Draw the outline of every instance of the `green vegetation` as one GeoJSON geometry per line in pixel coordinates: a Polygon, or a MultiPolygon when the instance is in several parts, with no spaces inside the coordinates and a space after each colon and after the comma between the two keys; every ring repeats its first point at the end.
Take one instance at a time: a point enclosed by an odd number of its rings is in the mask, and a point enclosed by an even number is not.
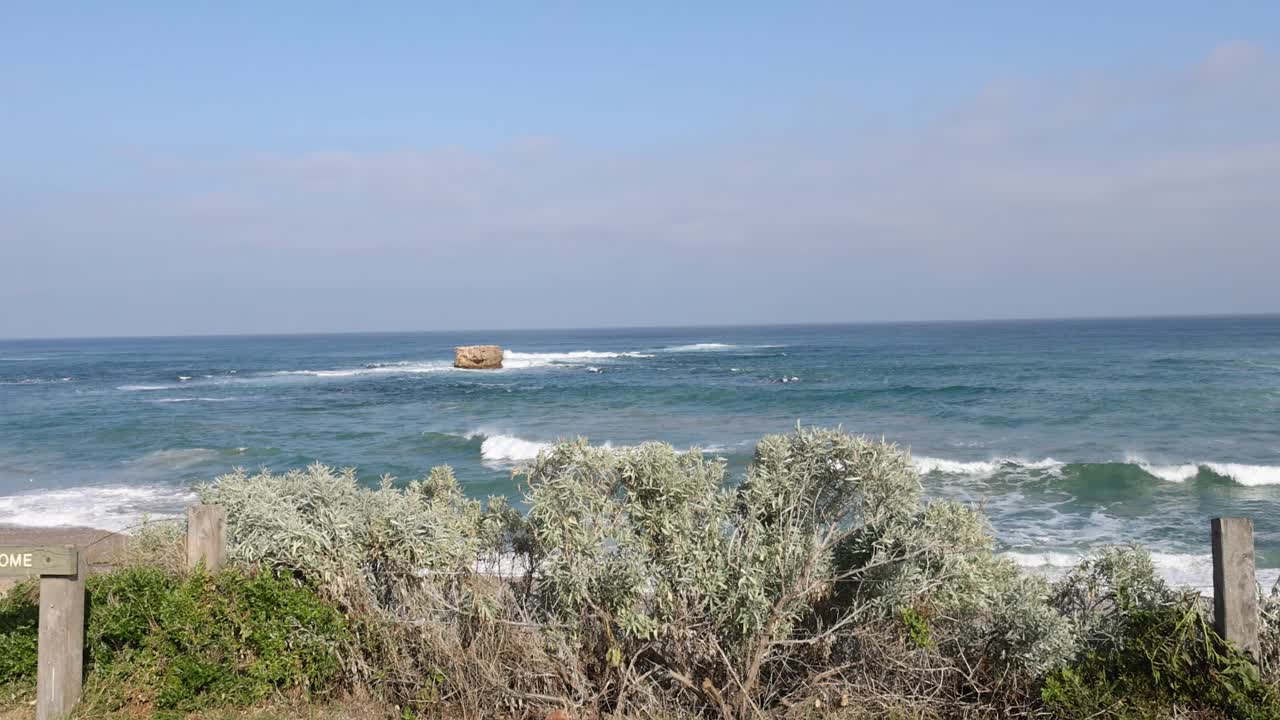
{"type": "MultiPolygon", "coordinates": [[[[83,700],[86,712],[102,712],[134,706],[162,711],[191,711],[210,707],[249,705],[286,692],[325,694],[334,690],[340,677],[338,648],[349,637],[343,616],[302,585],[269,574],[227,571],[213,575],[198,572],[182,578],[151,567],[139,566],[89,578],[86,647],[89,668],[83,700]]],[[[32,686],[36,669],[36,600],[31,584],[11,591],[0,611],[1,682],[16,688],[32,686]]]]}
{"type": "Polygon", "coordinates": [[[26,581],[13,588],[4,596],[0,598],[0,705],[10,697],[33,688],[37,656],[38,607],[35,595],[36,585],[31,581],[26,581]]]}
{"type": "Polygon", "coordinates": [[[1102,647],[1090,650],[1069,666],[1057,668],[1046,677],[1041,695],[1047,707],[1062,718],[1091,718],[1111,714],[1116,717],[1165,718],[1173,707],[1198,707],[1217,710],[1232,720],[1265,720],[1279,717],[1276,691],[1264,683],[1257,667],[1241,654],[1225,648],[1193,601],[1135,613],[1122,634],[1102,647]]]}
{"type": "MultiPolygon", "coordinates": [[[[722,463],[657,443],[616,450],[562,442],[520,471],[528,512],[467,498],[447,467],[405,486],[361,487],[353,473],[318,465],[282,474],[236,472],[201,488],[204,501],[227,505],[233,570],[182,577],[148,562],[91,581],[87,707],[105,711],[133,707],[173,710],[246,706],[283,694],[367,693],[406,717],[527,717],[558,710],[599,717],[858,717],[1280,718],[1275,661],[1280,654],[1280,598],[1265,600],[1263,657],[1257,665],[1213,635],[1200,600],[1165,587],[1141,548],[1111,548],[1097,553],[1056,584],[1028,576],[998,555],[984,515],[968,505],[926,500],[908,456],[894,447],[834,430],[802,429],[762,440],[746,477],[732,483],[722,463]]],[[[0,682],[20,689],[34,667],[34,612],[19,590],[0,605],[0,682]]],[[[170,558],[171,546],[151,535],[137,546],[170,558]]]]}
{"type": "Polygon", "coordinates": [[[1225,645],[1212,628],[1203,601],[1195,595],[1171,591],[1155,574],[1148,554],[1136,548],[1110,548],[1084,561],[1060,586],[1056,606],[1074,617],[1084,640],[1082,653],[1069,664],[1056,668],[1045,677],[1040,695],[1046,706],[1063,718],[1112,717],[1116,718],[1167,718],[1175,707],[1217,711],[1220,717],[1249,720],[1280,717],[1280,700],[1274,683],[1265,681],[1259,667],[1238,651],[1225,645]]]}

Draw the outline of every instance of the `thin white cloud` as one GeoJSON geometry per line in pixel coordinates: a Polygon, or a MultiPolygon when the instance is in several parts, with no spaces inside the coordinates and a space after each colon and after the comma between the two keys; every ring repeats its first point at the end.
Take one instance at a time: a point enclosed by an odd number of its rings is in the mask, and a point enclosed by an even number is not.
{"type": "MultiPolygon", "coordinates": [[[[998,314],[1002,297],[988,288],[1058,293],[1063,297],[1022,307],[1007,314],[1081,314],[1195,309],[1193,296],[1177,306],[1167,278],[1192,279],[1197,272],[1254,274],[1280,264],[1280,218],[1274,196],[1280,184],[1280,61],[1255,44],[1229,41],[1181,69],[1135,69],[1057,78],[1004,78],[961,105],[893,126],[858,123],[802,134],[738,136],[693,147],[582,147],[569,138],[528,137],[486,150],[446,145],[377,152],[346,150],[257,154],[215,161],[168,157],[145,165],[151,180],[69,196],[47,193],[38,205],[8,212],[9,235],[40,238],[23,251],[36,267],[57,267],[48,254],[70,251],[105,258],[104,244],[140,268],[172,254],[196,265],[176,276],[198,285],[200,264],[234,274],[226,254],[331,283],[342,266],[358,266],[402,281],[407,258],[429,269],[447,268],[453,282],[496,285],[498,296],[512,302],[521,277],[574,280],[609,272],[625,259],[633,273],[658,272],[644,258],[719,258],[730,271],[702,280],[728,293],[739,292],[740,278],[778,270],[780,255],[806,259],[813,267],[846,267],[851,284],[892,289],[894,273],[909,274],[917,315],[998,314]],[[1105,286],[1076,294],[1077,278],[1091,275],[1105,286]],[[1029,265],[1041,266],[1036,282],[1009,278],[1029,265]],[[944,289],[968,288],[973,302],[958,304],[944,289]]],[[[1253,288],[1224,287],[1203,310],[1273,310],[1253,288]]],[[[847,296],[793,277],[782,282],[779,291],[828,303],[847,296]]],[[[717,317],[683,317],[678,306],[655,305],[653,322],[708,321],[717,317]]],[[[32,292],[66,275],[15,277],[10,290],[32,292]]]]}

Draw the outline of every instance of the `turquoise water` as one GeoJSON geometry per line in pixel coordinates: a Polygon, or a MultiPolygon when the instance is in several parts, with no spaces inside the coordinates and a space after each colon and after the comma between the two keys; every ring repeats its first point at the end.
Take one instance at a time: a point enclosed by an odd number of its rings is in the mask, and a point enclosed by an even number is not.
{"type": "Polygon", "coordinates": [[[806,424],[836,425],[896,442],[912,450],[931,495],[984,502],[1005,551],[1029,566],[1061,567],[1088,547],[1114,542],[1142,542],[1154,547],[1165,574],[1189,583],[1208,582],[1208,518],[1222,514],[1254,517],[1261,567],[1280,568],[1280,317],[615,330],[26,341],[0,341],[0,524],[124,527],[144,513],[173,513],[185,503],[190,484],[236,467],[284,469],[317,461],[358,468],[363,479],[419,477],[436,464],[450,464],[474,494],[517,493],[510,470],[547,441],[580,434],[617,447],[653,439],[702,448],[742,469],[758,436],[806,424]],[[453,345],[495,342],[510,350],[502,372],[452,370],[453,345]]]}

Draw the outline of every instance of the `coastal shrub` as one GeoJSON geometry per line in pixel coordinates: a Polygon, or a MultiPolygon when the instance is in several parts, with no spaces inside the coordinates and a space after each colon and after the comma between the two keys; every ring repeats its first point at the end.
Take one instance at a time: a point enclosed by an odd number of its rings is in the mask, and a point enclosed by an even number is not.
{"type": "Polygon", "coordinates": [[[0,598],[0,704],[5,693],[10,696],[25,692],[34,681],[37,664],[38,610],[36,581],[27,580],[16,585],[0,598]]]}
{"type": "MultiPolygon", "coordinates": [[[[1257,665],[1215,636],[1202,598],[1168,588],[1141,547],[1106,548],[1090,555],[1055,584],[1025,573],[999,555],[988,520],[972,505],[927,499],[908,454],[891,445],[833,430],[798,428],[794,433],[763,438],[745,475],[730,479],[724,462],[655,442],[614,450],[575,440],[557,443],[519,471],[525,512],[501,500],[469,499],[447,467],[419,481],[363,487],[352,471],[317,465],[284,474],[233,472],[200,489],[203,501],[227,505],[232,568],[217,574],[181,573],[181,534],[173,524],[149,524],[131,549],[129,567],[89,580],[85,713],[173,713],[250,705],[275,698],[371,689],[406,717],[540,717],[557,710],[600,717],[1076,718],[1278,718],[1276,665],[1280,658],[1280,593],[1262,597],[1262,652],[1257,665]]],[[[0,698],[29,697],[35,674],[37,609],[30,581],[0,599],[0,698]]]]}
{"type": "Polygon", "coordinates": [[[393,488],[389,477],[377,488],[362,487],[352,469],[339,470],[318,464],[280,474],[233,472],[200,489],[202,501],[228,507],[228,539],[232,560],[297,571],[317,587],[350,606],[398,613],[418,590],[473,571],[478,560],[495,558],[512,544],[507,529],[520,515],[496,498],[486,505],[465,496],[448,466],[435,468],[426,479],[409,483],[405,488],[393,488]]]}
{"type": "Polygon", "coordinates": [[[434,703],[454,691],[469,694],[479,684],[452,672],[446,680],[442,667],[500,677],[508,671],[498,663],[537,668],[537,652],[530,650],[524,659],[510,657],[517,647],[539,648],[540,642],[535,633],[507,632],[493,639],[496,621],[522,622],[526,620],[509,586],[477,572],[481,567],[511,570],[509,559],[522,546],[523,517],[500,498],[484,503],[465,497],[449,467],[434,468],[427,478],[394,488],[389,477],[374,489],[360,485],[353,470],[318,465],[282,473],[235,471],[198,490],[203,501],[227,506],[229,552],[233,561],[293,575],[342,609],[348,618],[353,639],[341,651],[345,669],[353,679],[384,692],[399,703],[434,703]],[[490,639],[502,648],[482,650],[490,639]]]}
{"type": "Polygon", "coordinates": [[[611,716],[806,716],[800,710],[910,717],[1104,716],[1119,709],[1193,707],[1218,716],[1269,710],[1268,698],[1230,650],[1212,644],[1179,595],[1158,580],[1148,556],[1131,547],[1103,551],[1052,586],[997,555],[994,534],[981,510],[964,504],[926,499],[910,455],[886,443],[827,429],[800,428],[789,434],[763,437],[743,478],[729,478],[724,462],[656,443],[613,449],[575,440],[556,443],[518,472],[525,513],[502,501],[467,498],[449,468],[436,468],[424,480],[364,487],[352,472],[319,465],[284,473],[231,473],[200,489],[202,501],[226,505],[233,560],[295,579],[341,609],[351,633],[337,650],[344,675],[416,715],[523,716],[568,707],[611,716]],[[1168,673],[1205,670],[1199,685],[1171,683],[1168,673]]]}
{"type": "Polygon", "coordinates": [[[1088,646],[1107,642],[1124,636],[1127,625],[1136,614],[1160,609],[1180,603],[1183,594],[1171,590],[1157,574],[1149,552],[1137,546],[1113,546],[1100,549],[1090,554],[1057,583],[1052,604],[1073,624],[1078,635],[1088,646]]]}
{"type": "Polygon", "coordinates": [[[1280,717],[1280,696],[1262,680],[1258,667],[1237,649],[1227,645],[1216,635],[1198,597],[1189,595],[1176,602],[1153,609],[1143,609],[1129,612],[1120,635],[1108,638],[1104,644],[1088,651],[1073,665],[1048,674],[1041,695],[1046,706],[1061,718],[1086,718],[1106,716],[1169,717],[1196,711],[1215,714],[1235,720],[1262,720],[1280,717]]]}
{"type": "Polygon", "coordinates": [[[456,696],[467,673],[493,676],[526,695],[552,693],[601,708],[625,705],[628,693],[674,697],[743,715],[802,686],[814,653],[834,653],[842,633],[867,622],[891,626],[900,608],[918,602],[985,612],[993,603],[967,600],[971,587],[1006,595],[1019,589],[987,581],[1008,570],[991,559],[993,543],[981,514],[953,503],[921,504],[919,478],[905,452],[836,430],[799,429],[793,434],[763,438],[747,476],[736,489],[727,480],[724,463],[655,443],[617,450],[592,447],[584,440],[558,443],[522,471],[527,517],[498,501],[486,505],[465,497],[447,467],[404,487],[363,488],[352,473],[318,465],[285,474],[233,472],[201,490],[203,501],[227,505],[232,558],[293,573],[348,609],[361,642],[346,658],[364,677],[408,702],[456,696]],[[516,666],[528,673],[474,668],[443,673],[484,642],[496,647],[540,648],[516,666]],[[496,582],[477,571],[488,566],[520,576],[514,583],[496,582]],[[659,670],[662,686],[638,688],[633,679],[659,670]]]}
{"type": "MultiPolygon", "coordinates": [[[[341,677],[336,651],[347,635],[343,615],[297,583],[265,573],[247,575],[231,570],[212,575],[199,572],[181,578],[154,567],[133,566],[107,574],[91,576],[87,581],[86,657],[88,670],[83,698],[84,708],[109,712],[129,705],[182,712],[212,707],[250,705],[279,693],[325,694],[335,688],[341,677]]],[[[11,591],[0,606],[0,681],[30,687],[36,673],[37,604],[31,591],[11,591]]]]}
{"type": "Polygon", "coordinates": [[[983,666],[984,679],[1034,675],[1067,660],[1076,648],[1067,622],[1048,605],[1048,587],[994,556],[994,540],[984,518],[972,508],[951,502],[922,503],[920,480],[908,456],[893,446],[834,430],[800,429],[788,435],[764,437],[742,484],[734,490],[724,483],[724,465],[656,443],[618,451],[591,447],[584,441],[562,443],[540,456],[525,472],[530,531],[539,554],[532,561],[539,605],[601,665],[629,663],[678,671],[672,676],[718,711],[743,716],[809,688],[816,656],[824,669],[862,662],[866,643],[846,642],[854,630],[876,625],[889,629],[906,609],[923,622],[928,607],[930,634],[939,636],[935,648],[983,666]]]}
{"type": "Polygon", "coordinates": [[[180,518],[146,518],[130,532],[128,542],[124,545],[122,563],[127,566],[146,566],[159,568],[171,573],[176,574],[185,571],[187,560],[185,522],[180,518]]]}
{"type": "Polygon", "coordinates": [[[723,713],[742,715],[792,689],[797,675],[787,670],[794,657],[828,641],[849,618],[842,611],[819,617],[819,604],[831,596],[837,581],[854,581],[855,572],[841,578],[835,550],[872,523],[905,511],[916,491],[914,474],[901,454],[844,434],[801,431],[792,436],[764,438],[745,481],[736,490],[726,486],[724,465],[695,451],[680,453],[658,442],[620,450],[592,447],[584,440],[561,443],[539,457],[524,473],[534,553],[530,563],[536,578],[532,600],[579,653],[571,662],[600,668],[587,693],[612,705],[608,684],[621,687],[620,668],[640,666],[642,672],[662,668],[691,696],[723,713]]]}
{"type": "Polygon", "coordinates": [[[1053,605],[1072,623],[1081,642],[1082,654],[1071,664],[1047,674],[1040,694],[1046,705],[1058,715],[1065,718],[1112,717],[1161,718],[1192,710],[1234,718],[1255,719],[1280,717],[1280,696],[1265,683],[1258,667],[1237,649],[1224,643],[1212,628],[1207,605],[1196,593],[1173,591],[1156,573],[1149,553],[1139,547],[1107,547],[1085,558],[1055,586],[1053,605]]]}

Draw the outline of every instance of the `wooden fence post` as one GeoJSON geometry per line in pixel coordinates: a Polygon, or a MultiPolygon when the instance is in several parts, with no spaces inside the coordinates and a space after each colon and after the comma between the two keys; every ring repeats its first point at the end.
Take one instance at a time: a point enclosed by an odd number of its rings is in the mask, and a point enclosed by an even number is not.
{"type": "Polygon", "coordinates": [[[39,610],[36,720],[57,720],[70,715],[81,694],[83,678],[83,651],[85,628],[85,578],[87,570],[83,554],[72,548],[67,548],[73,558],[74,575],[41,575],[39,583],[39,610]]]}
{"type": "Polygon", "coordinates": [[[1259,657],[1259,620],[1252,520],[1248,518],[1215,518],[1211,521],[1214,574],[1214,597],[1215,627],[1221,636],[1252,655],[1255,660],[1259,657]]]}
{"type": "Polygon", "coordinates": [[[226,511],[224,506],[199,504],[187,508],[187,569],[193,571],[202,561],[207,572],[216,572],[224,566],[226,554],[226,511]]]}

